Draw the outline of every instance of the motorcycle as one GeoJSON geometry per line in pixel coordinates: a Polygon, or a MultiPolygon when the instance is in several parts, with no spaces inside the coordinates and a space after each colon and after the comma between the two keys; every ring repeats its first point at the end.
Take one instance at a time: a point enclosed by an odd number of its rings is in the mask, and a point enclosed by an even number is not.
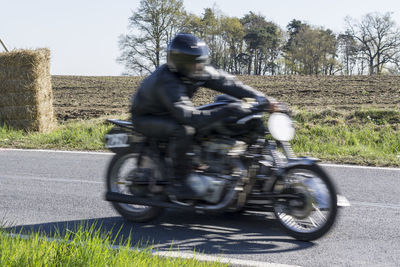
{"type": "MultiPolygon", "coordinates": [[[[105,196],[106,200],[111,202],[116,211],[129,221],[138,222],[146,222],[158,217],[167,207],[189,211],[208,212],[241,212],[250,211],[274,213],[279,224],[287,234],[299,240],[308,241],[320,238],[330,230],[336,219],[338,208],[338,200],[335,186],[328,174],[317,164],[318,159],[307,157],[295,157],[289,142],[296,135],[292,120],[288,112],[270,113],[268,120],[268,129],[265,128],[263,120],[266,111],[265,106],[255,103],[244,103],[251,112],[242,118],[229,117],[196,132],[193,146],[188,154],[194,167],[187,181],[188,185],[202,198],[180,200],[169,194],[167,188],[170,184],[170,178],[173,173],[171,158],[168,153],[168,140],[149,138],[136,131],[132,122],[119,120],[107,120],[115,125],[106,136],[105,140],[107,148],[115,153],[109,165],[106,176],[107,191],[105,196]]],[[[233,100],[223,95],[216,97],[215,102],[197,108],[205,110],[228,104],[233,100]]]]}

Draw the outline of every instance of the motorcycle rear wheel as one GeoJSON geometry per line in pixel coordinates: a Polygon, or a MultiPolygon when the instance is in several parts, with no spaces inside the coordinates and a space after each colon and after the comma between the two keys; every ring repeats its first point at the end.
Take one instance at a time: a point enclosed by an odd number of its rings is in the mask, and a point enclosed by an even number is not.
{"type": "MultiPolygon", "coordinates": [[[[111,192],[134,195],[139,195],[147,189],[145,187],[141,188],[140,187],[132,188],[131,184],[131,180],[136,178],[128,176],[140,168],[156,169],[154,170],[157,171],[157,166],[151,158],[147,156],[141,159],[140,167],[138,164],[139,153],[129,153],[116,154],[112,159],[109,165],[106,178],[107,190],[111,192]]],[[[163,208],[157,207],[138,205],[128,204],[116,202],[111,202],[116,211],[127,220],[133,222],[145,222],[153,220],[163,212],[163,208]]]]}
{"type": "Polygon", "coordinates": [[[274,188],[275,192],[291,194],[299,196],[299,199],[278,199],[274,205],[274,213],[281,227],[291,236],[298,240],[307,241],[315,240],[326,234],[331,228],[336,220],[337,212],[337,198],[335,186],[326,173],[317,165],[305,166],[293,167],[287,170],[286,174],[275,183],[274,188]]]}

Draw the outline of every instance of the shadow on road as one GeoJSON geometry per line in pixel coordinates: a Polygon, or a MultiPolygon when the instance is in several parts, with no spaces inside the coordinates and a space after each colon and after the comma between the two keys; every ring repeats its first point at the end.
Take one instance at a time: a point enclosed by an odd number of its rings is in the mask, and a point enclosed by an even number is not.
{"type": "Polygon", "coordinates": [[[52,237],[56,231],[63,232],[67,230],[73,230],[83,224],[101,229],[106,232],[110,232],[113,237],[117,236],[125,240],[130,236],[132,246],[146,247],[151,246],[155,250],[163,250],[178,249],[182,251],[194,251],[208,253],[238,254],[279,253],[312,248],[314,243],[297,241],[284,234],[274,220],[258,214],[222,214],[214,215],[190,213],[179,211],[170,210],[158,219],[148,223],[133,223],[126,221],[121,217],[113,217],[84,220],[54,222],[41,224],[16,226],[7,228],[9,230],[23,233],[23,234],[40,231],[46,235],[52,237]]]}

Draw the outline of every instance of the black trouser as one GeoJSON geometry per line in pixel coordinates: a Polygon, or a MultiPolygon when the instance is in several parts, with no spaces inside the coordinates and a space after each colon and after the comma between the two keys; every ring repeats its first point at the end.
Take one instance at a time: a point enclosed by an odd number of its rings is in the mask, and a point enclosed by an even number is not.
{"type": "Polygon", "coordinates": [[[175,120],[169,117],[159,116],[139,116],[132,119],[136,130],[148,137],[157,138],[169,138],[169,153],[172,159],[174,171],[174,180],[184,180],[191,171],[191,164],[190,160],[186,154],[191,147],[193,140],[193,135],[195,131],[193,127],[180,124],[175,120]]]}

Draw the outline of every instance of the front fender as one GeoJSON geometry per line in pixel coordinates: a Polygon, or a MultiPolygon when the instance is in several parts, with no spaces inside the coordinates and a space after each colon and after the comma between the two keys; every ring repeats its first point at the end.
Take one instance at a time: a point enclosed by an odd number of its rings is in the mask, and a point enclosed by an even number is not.
{"type": "MultiPolygon", "coordinates": [[[[320,160],[316,158],[306,157],[300,157],[298,158],[293,158],[287,159],[287,161],[282,167],[282,165],[275,169],[277,172],[278,176],[283,175],[290,169],[297,167],[304,166],[310,167],[311,166],[316,165],[316,163],[320,161],[320,160]]],[[[260,160],[258,161],[260,165],[261,169],[263,167],[270,169],[276,167],[273,165],[272,158],[270,159],[260,160]]]]}
{"type": "Polygon", "coordinates": [[[320,161],[320,160],[316,158],[306,157],[300,157],[298,158],[293,158],[287,159],[287,161],[284,165],[279,167],[276,171],[277,177],[282,177],[286,175],[291,169],[298,168],[302,168],[302,167],[307,169],[312,168],[316,166],[319,168],[316,163],[320,161]]]}

